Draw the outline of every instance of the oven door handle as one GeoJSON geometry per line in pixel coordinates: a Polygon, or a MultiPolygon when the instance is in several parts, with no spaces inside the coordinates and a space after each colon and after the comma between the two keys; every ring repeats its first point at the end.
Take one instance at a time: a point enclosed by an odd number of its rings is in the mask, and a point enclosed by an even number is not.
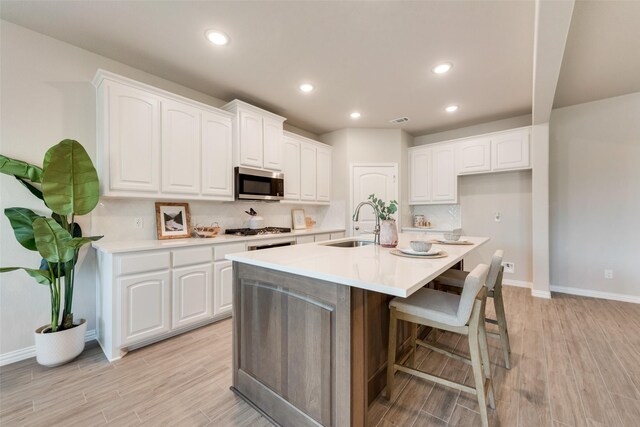
{"type": "Polygon", "coordinates": [[[295,245],[295,241],[293,240],[291,241],[285,242],[281,242],[266,244],[257,244],[250,246],[248,246],[248,250],[250,251],[262,249],[267,249],[273,247],[295,245]]]}

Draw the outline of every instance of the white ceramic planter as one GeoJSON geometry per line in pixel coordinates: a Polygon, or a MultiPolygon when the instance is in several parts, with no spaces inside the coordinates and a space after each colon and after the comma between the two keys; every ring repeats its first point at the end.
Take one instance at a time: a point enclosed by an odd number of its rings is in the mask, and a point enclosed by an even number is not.
{"type": "Polygon", "coordinates": [[[81,319],[79,324],[73,328],[53,333],[42,333],[50,328],[50,325],[46,325],[39,328],[35,331],[35,341],[37,362],[43,366],[52,367],[59,366],[72,360],[78,356],[84,350],[87,324],[85,319],[81,319]]]}
{"type": "Polygon", "coordinates": [[[396,221],[394,218],[389,220],[381,220],[380,238],[380,242],[381,246],[386,247],[392,248],[397,246],[398,242],[398,235],[396,221]]]}

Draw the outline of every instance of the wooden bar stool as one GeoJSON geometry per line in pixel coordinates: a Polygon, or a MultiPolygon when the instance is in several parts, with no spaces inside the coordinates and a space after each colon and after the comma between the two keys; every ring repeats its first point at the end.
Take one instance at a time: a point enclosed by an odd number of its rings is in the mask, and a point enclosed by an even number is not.
{"type": "Polygon", "coordinates": [[[460,390],[477,396],[483,427],[488,427],[487,395],[491,408],[495,408],[495,403],[485,327],[484,316],[486,300],[486,289],[484,285],[488,274],[488,266],[481,264],[466,276],[465,285],[460,295],[426,288],[421,289],[406,299],[397,297],[390,302],[390,317],[386,396],[390,401],[393,391],[394,372],[401,371],[440,384],[460,390]],[[468,336],[471,360],[438,347],[436,351],[462,361],[471,365],[475,381],[475,388],[418,370],[415,366],[416,345],[426,346],[424,341],[417,339],[416,334],[418,324],[445,331],[457,333],[468,336]],[[411,322],[411,349],[410,366],[396,363],[397,320],[411,322]]]}
{"type": "MultiPolygon", "coordinates": [[[[487,292],[487,296],[493,298],[497,320],[486,318],[487,322],[498,326],[498,332],[487,331],[488,335],[496,336],[500,338],[506,368],[510,370],[510,355],[511,351],[502,290],[503,269],[502,262],[504,254],[504,250],[497,250],[493,255],[486,282],[487,292]]],[[[448,270],[434,280],[435,284],[459,289],[463,288],[468,272],[457,270],[448,270]]]]}

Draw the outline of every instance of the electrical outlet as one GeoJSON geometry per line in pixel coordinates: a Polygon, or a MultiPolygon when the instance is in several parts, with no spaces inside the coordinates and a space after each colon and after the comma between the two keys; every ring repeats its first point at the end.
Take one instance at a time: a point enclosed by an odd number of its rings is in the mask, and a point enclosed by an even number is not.
{"type": "Polygon", "coordinates": [[[143,228],[143,218],[141,217],[136,217],[134,220],[134,222],[135,228],[139,229],[143,228]]]}
{"type": "Polygon", "coordinates": [[[502,265],[504,268],[504,272],[507,273],[511,273],[511,274],[515,273],[515,263],[511,262],[503,262],[502,265]]]}
{"type": "Polygon", "coordinates": [[[500,212],[496,212],[494,216],[494,221],[497,222],[501,222],[501,214],[500,212]]]}
{"type": "Polygon", "coordinates": [[[607,269],[604,270],[604,275],[605,279],[613,279],[613,270],[607,269]]]}

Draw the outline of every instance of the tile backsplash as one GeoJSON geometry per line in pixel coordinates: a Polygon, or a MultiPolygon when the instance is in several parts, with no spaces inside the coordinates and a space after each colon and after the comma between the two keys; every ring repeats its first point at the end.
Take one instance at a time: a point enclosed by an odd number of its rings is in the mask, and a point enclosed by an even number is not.
{"type": "Polygon", "coordinates": [[[438,229],[449,230],[447,229],[461,228],[461,206],[458,204],[450,204],[446,205],[420,205],[412,206],[412,215],[416,215],[423,214],[432,224],[433,228],[438,229]]]}
{"type": "MultiPolygon", "coordinates": [[[[222,229],[248,227],[249,216],[244,212],[252,208],[265,218],[265,226],[291,227],[291,209],[305,209],[305,216],[311,216],[316,222],[315,228],[326,227],[345,227],[337,221],[327,214],[335,211],[330,206],[318,205],[320,206],[256,202],[215,202],[189,201],[192,228],[197,224],[208,225],[217,222],[222,229]]],[[[104,241],[141,240],[156,239],[155,200],[101,198],[100,203],[92,213],[91,218],[92,235],[104,235],[104,241]],[[142,228],[136,228],[136,218],[142,218],[142,228]]]]}

